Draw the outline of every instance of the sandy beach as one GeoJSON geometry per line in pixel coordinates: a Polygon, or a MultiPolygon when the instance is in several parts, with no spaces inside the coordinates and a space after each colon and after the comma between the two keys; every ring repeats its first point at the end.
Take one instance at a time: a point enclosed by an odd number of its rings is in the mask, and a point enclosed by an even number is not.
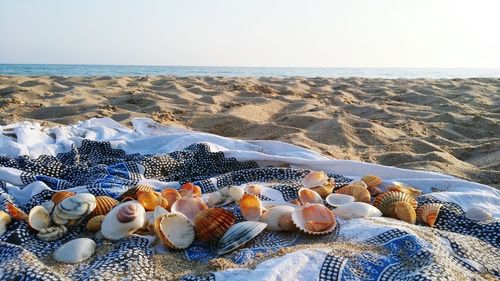
{"type": "Polygon", "coordinates": [[[43,77],[0,76],[0,119],[2,125],[25,120],[39,122],[46,126],[70,124],[93,117],[110,117],[126,125],[135,117],[149,117],[163,124],[173,124],[201,131],[242,139],[265,139],[278,140],[309,148],[335,159],[350,159],[405,168],[440,172],[500,188],[500,79],[377,79],[355,78],[271,78],[173,77],[166,76],[152,77],[43,77]]]}

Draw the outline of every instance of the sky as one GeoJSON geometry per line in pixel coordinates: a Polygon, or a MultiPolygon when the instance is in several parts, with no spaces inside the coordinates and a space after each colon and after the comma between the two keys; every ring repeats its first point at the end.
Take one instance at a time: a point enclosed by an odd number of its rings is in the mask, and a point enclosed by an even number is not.
{"type": "Polygon", "coordinates": [[[304,67],[407,67],[500,68],[500,0],[343,0],[209,0],[92,0],[78,1],[56,0],[0,0],[0,63],[163,65],[209,66],[304,67]]]}

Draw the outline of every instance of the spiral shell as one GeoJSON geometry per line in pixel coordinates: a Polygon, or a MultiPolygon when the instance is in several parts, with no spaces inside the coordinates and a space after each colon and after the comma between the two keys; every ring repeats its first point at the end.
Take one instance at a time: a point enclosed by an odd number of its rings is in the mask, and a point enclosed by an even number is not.
{"type": "Polygon", "coordinates": [[[234,215],[229,211],[222,208],[210,208],[199,212],[195,219],[194,225],[196,234],[198,238],[202,241],[207,241],[214,240],[218,238],[224,234],[231,225],[233,225],[236,219],[234,215]]]}
{"type": "Polygon", "coordinates": [[[397,191],[401,192],[406,193],[414,197],[416,197],[420,195],[422,191],[415,188],[405,183],[395,181],[391,183],[387,188],[388,191],[397,191]]]}
{"type": "Polygon", "coordinates": [[[105,217],[105,215],[98,215],[93,217],[87,222],[86,228],[88,232],[98,232],[101,228],[102,223],[105,217]]]}
{"type": "Polygon", "coordinates": [[[249,221],[259,221],[260,217],[262,214],[262,205],[260,199],[254,195],[250,194],[246,194],[244,195],[243,195],[239,202],[241,213],[244,218],[249,221]]]}
{"type": "Polygon", "coordinates": [[[63,237],[68,231],[68,230],[64,225],[60,225],[60,226],[49,227],[47,228],[41,229],[37,235],[38,238],[44,241],[54,241],[59,239],[63,237]]]}
{"type": "Polygon", "coordinates": [[[394,218],[398,218],[396,214],[394,209],[395,207],[395,203],[401,201],[408,202],[415,210],[417,207],[417,202],[415,198],[410,195],[406,193],[395,191],[389,191],[381,194],[375,198],[373,205],[377,208],[382,212],[384,216],[386,216],[394,218]]]}
{"type": "Polygon", "coordinates": [[[106,215],[111,209],[119,204],[119,202],[115,199],[111,197],[107,196],[96,196],[96,206],[94,210],[89,214],[89,217],[93,217],[101,215],[106,215]]]}
{"type": "Polygon", "coordinates": [[[28,215],[23,211],[17,207],[13,204],[9,202],[6,203],[7,210],[9,213],[10,217],[16,220],[23,221],[29,220],[28,219],[28,215]]]}
{"type": "Polygon", "coordinates": [[[115,241],[125,238],[144,226],[145,220],[145,210],[143,206],[136,201],[128,201],[120,204],[111,210],[105,217],[101,225],[101,231],[103,236],[107,239],[115,241]]]}
{"type": "Polygon", "coordinates": [[[182,198],[181,194],[175,189],[170,188],[166,188],[161,192],[161,196],[165,199],[167,200],[168,205],[166,209],[169,210],[170,210],[172,205],[178,200],[182,198]]]}
{"type": "Polygon", "coordinates": [[[175,249],[182,249],[186,248],[194,241],[195,235],[195,231],[193,226],[185,215],[179,212],[174,211],[163,215],[156,219],[155,224],[155,229],[157,234],[160,239],[167,247],[175,249]]]}
{"type": "Polygon", "coordinates": [[[416,223],[416,214],[415,210],[411,204],[407,202],[403,201],[399,201],[394,204],[394,210],[398,219],[405,221],[409,223],[414,224],[416,223]]]}
{"type": "Polygon", "coordinates": [[[371,199],[371,195],[367,189],[359,185],[348,185],[346,186],[341,188],[336,191],[336,193],[350,195],[354,197],[356,202],[361,202],[370,203],[371,199]]]}
{"type": "Polygon", "coordinates": [[[49,213],[44,207],[40,206],[35,206],[35,207],[31,209],[28,218],[28,222],[31,227],[32,228],[38,231],[39,231],[44,228],[46,228],[50,226],[50,215],[49,213]]]}
{"type": "Polygon", "coordinates": [[[308,188],[318,193],[322,198],[326,198],[333,190],[335,185],[335,181],[327,176],[324,172],[317,172],[313,171],[304,177],[302,181],[302,185],[306,188],[308,188]]]}
{"type": "Polygon", "coordinates": [[[301,188],[300,190],[299,188],[298,195],[299,199],[302,204],[311,203],[309,204],[317,203],[322,204],[323,202],[323,200],[321,196],[315,191],[311,189],[307,188],[301,188]]]}
{"type": "Polygon", "coordinates": [[[418,207],[417,212],[417,218],[431,227],[433,227],[438,217],[440,210],[443,206],[443,204],[437,203],[429,203],[422,206],[418,207]]]}
{"type": "Polygon", "coordinates": [[[197,214],[202,211],[206,209],[208,209],[208,207],[204,201],[199,197],[192,195],[188,196],[180,199],[175,202],[171,209],[172,212],[179,212],[183,214],[188,218],[190,222],[193,222],[197,214]]]}
{"type": "Polygon", "coordinates": [[[316,235],[330,233],[335,229],[336,225],[336,221],[334,213],[329,209],[323,205],[319,204],[307,204],[293,211],[291,218],[293,222],[298,228],[306,233],[316,235]]]}
{"type": "Polygon", "coordinates": [[[51,198],[52,202],[56,205],[58,204],[63,200],[74,195],[75,195],[75,193],[70,191],[60,191],[55,193],[54,193],[51,198]]]}
{"type": "Polygon", "coordinates": [[[190,195],[193,195],[197,197],[201,197],[201,188],[198,186],[190,182],[187,182],[181,186],[179,190],[179,194],[183,197],[186,197],[190,195]]]}
{"type": "Polygon", "coordinates": [[[137,216],[138,205],[136,204],[129,204],[122,206],[116,215],[117,220],[122,223],[127,223],[133,221],[137,216]]]}
{"type": "Polygon", "coordinates": [[[371,188],[379,186],[382,182],[382,180],[380,177],[373,175],[367,175],[361,178],[361,180],[366,184],[368,188],[371,188]]]}

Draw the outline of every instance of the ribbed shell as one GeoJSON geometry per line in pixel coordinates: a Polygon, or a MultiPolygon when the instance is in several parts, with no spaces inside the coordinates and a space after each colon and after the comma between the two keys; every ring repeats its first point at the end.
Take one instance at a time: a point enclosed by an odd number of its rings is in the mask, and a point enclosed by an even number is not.
{"type": "Polygon", "coordinates": [[[261,215],[262,215],[262,207],[260,199],[254,195],[250,194],[247,194],[243,195],[239,202],[239,206],[241,211],[242,216],[247,220],[250,221],[257,221],[259,220],[261,215]]]}
{"type": "Polygon", "coordinates": [[[418,207],[417,212],[417,218],[431,227],[433,227],[436,221],[443,204],[437,203],[429,203],[422,206],[418,207]]]}
{"type": "Polygon", "coordinates": [[[336,193],[345,194],[350,195],[354,197],[356,202],[361,202],[370,203],[371,199],[371,195],[367,189],[359,185],[348,185],[337,190],[336,193]]]}
{"type": "Polygon", "coordinates": [[[113,198],[108,196],[96,196],[96,206],[94,210],[90,213],[89,217],[93,217],[101,215],[106,215],[111,209],[119,204],[119,202],[113,198]]]}
{"type": "Polygon", "coordinates": [[[229,211],[222,208],[210,208],[200,212],[196,217],[194,225],[196,234],[198,238],[202,241],[207,241],[214,240],[223,235],[231,225],[233,225],[236,219],[234,215],[229,211]]]}
{"type": "Polygon", "coordinates": [[[336,221],[334,213],[328,208],[321,204],[307,204],[293,211],[291,217],[292,221],[298,228],[306,233],[316,235],[330,233],[335,229],[336,225],[336,221]]]}
{"type": "Polygon", "coordinates": [[[410,185],[400,182],[394,182],[386,188],[389,191],[397,191],[401,192],[406,193],[414,197],[416,197],[420,195],[421,194],[421,190],[419,190],[410,186],[410,185]]]}
{"type": "Polygon", "coordinates": [[[388,217],[397,218],[394,208],[396,202],[403,201],[408,202],[415,210],[417,207],[417,202],[415,198],[410,195],[406,193],[394,191],[389,191],[381,194],[376,197],[373,205],[379,209],[383,214],[383,215],[388,217]]]}
{"type": "Polygon", "coordinates": [[[170,188],[166,188],[161,192],[161,196],[165,199],[167,200],[168,205],[169,206],[165,209],[170,210],[172,205],[178,200],[182,198],[182,197],[179,192],[175,189],[170,188]]]}
{"type": "Polygon", "coordinates": [[[87,222],[86,228],[88,232],[98,232],[101,228],[102,223],[105,217],[105,215],[98,215],[93,217],[87,222]]]}
{"type": "Polygon", "coordinates": [[[415,210],[411,204],[407,202],[403,201],[400,201],[395,203],[394,208],[397,218],[401,220],[405,221],[409,223],[414,224],[416,223],[416,214],[415,210]]]}
{"type": "Polygon", "coordinates": [[[75,195],[75,193],[70,191],[60,191],[53,194],[51,199],[54,203],[56,205],[66,198],[70,197],[74,195],[75,195]]]}
{"type": "Polygon", "coordinates": [[[234,250],[248,242],[258,235],[266,228],[267,224],[265,223],[253,221],[246,221],[238,223],[231,226],[218,241],[217,254],[222,255],[234,250]]]}
{"type": "Polygon", "coordinates": [[[160,206],[164,208],[168,208],[168,203],[167,199],[163,198],[160,194],[153,191],[138,191],[137,194],[137,201],[144,207],[146,211],[152,211],[158,206],[160,206]]]}
{"type": "Polygon", "coordinates": [[[380,177],[373,175],[369,175],[362,177],[361,180],[366,183],[367,187],[376,187],[382,183],[382,179],[380,177]]]}
{"type": "Polygon", "coordinates": [[[16,220],[23,221],[28,220],[28,216],[25,212],[18,208],[16,206],[9,202],[6,203],[7,210],[12,218],[16,220]]]}

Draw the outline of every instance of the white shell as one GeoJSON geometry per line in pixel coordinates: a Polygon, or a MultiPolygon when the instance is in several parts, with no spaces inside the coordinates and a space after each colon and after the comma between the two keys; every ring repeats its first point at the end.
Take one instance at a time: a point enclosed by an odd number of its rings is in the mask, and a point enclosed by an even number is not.
{"type": "Polygon", "coordinates": [[[339,216],[343,218],[352,218],[373,217],[378,217],[383,216],[379,209],[369,204],[362,202],[353,202],[348,204],[340,206],[333,210],[334,214],[339,216]]]}
{"type": "Polygon", "coordinates": [[[262,185],[256,184],[249,184],[245,186],[245,192],[251,194],[258,196],[260,195],[264,187],[262,185]]]}
{"type": "Polygon", "coordinates": [[[485,210],[481,208],[477,207],[473,207],[469,209],[468,209],[465,215],[465,217],[471,220],[479,221],[483,221],[490,220],[493,218],[491,214],[485,210]]]}
{"type": "Polygon", "coordinates": [[[42,206],[34,206],[30,211],[28,218],[29,225],[34,229],[38,231],[39,231],[50,226],[50,215],[48,211],[42,206]]]}
{"type": "Polygon", "coordinates": [[[40,240],[47,241],[54,241],[59,239],[63,237],[68,231],[68,230],[64,225],[60,225],[60,226],[49,227],[47,228],[41,229],[37,235],[37,236],[40,240]]]}
{"type": "Polygon", "coordinates": [[[327,203],[332,206],[334,207],[338,207],[342,205],[345,205],[351,203],[355,201],[355,199],[353,196],[345,194],[335,193],[330,193],[326,198],[327,203]]]}
{"type": "Polygon", "coordinates": [[[1,236],[6,232],[8,224],[10,224],[11,220],[11,217],[6,213],[2,211],[0,211],[0,236],[1,236]]]}
{"type": "Polygon", "coordinates": [[[53,201],[52,200],[48,200],[40,204],[43,207],[50,213],[53,211],[55,205],[53,201]]]}
{"type": "Polygon", "coordinates": [[[244,194],[245,192],[243,188],[238,186],[233,186],[229,188],[229,193],[230,197],[236,202],[240,202],[239,201],[244,194]]]}
{"type": "Polygon", "coordinates": [[[89,193],[79,193],[65,199],[55,206],[52,215],[52,220],[57,224],[62,225],[66,224],[71,220],[78,220],[83,218],[89,214],[95,209],[96,205],[96,200],[95,196],[89,193]]]}
{"type": "Polygon", "coordinates": [[[281,205],[283,206],[276,206],[269,209],[261,216],[261,222],[263,222],[267,224],[266,230],[267,229],[273,231],[280,231],[287,230],[285,226],[281,225],[280,222],[281,218],[285,215],[291,215],[291,214],[295,209],[294,207],[281,205]]]}
{"type": "Polygon", "coordinates": [[[218,247],[217,252],[220,255],[227,253],[243,245],[258,235],[266,228],[267,224],[265,223],[253,221],[245,221],[232,225],[220,239],[218,243],[218,247]]]}
{"type": "Polygon", "coordinates": [[[162,233],[160,239],[168,246],[178,249],[182,249],[186,248],[194,241],[195,237],[195,231],[193,226],[185,215],[179,212],[170,212],[170,213],[163,215],[159,223],[159,228],[158,230],[162,233]]]}
{"type": "Polygon", "coordinates": [[[229,193],[229,189],[226,187],[223,188],[215,192],[208,194],[203,194],[202,197],[208,206],[209,207],[219,207],[224,206],[234,201],[231,197],[229,193]]]}
{"type": "Polygon", "coordinates": [[[328,177],[324,172],[320,171],[319,172],[315,171],[311,171],[310,173],[305,176],[302,180],[302,185],[306,188],[310,188],[315,187],[322,186],[327,183],[328,179],[328,177]]]}
{"type": "Polygon", "coordinates": [[[94,254],[95,250],[96,244],[93,240],[86,238],[79,238],[70,241],[64,244],[55,251],[53,255],[55,260],[62,263],[78,263],[83,261],[89,258],[94,254]]]}
{"type": "Polygon", "coordinates": [[[102,234],[106,239],[116,241],[124,238],[130,235],[137,230],[143,227],[145,223],[145,210],[143,206],[136,201],[128,201],[117,206],[112,209],[105,217],[103,221],[101,226],[101,230],[102,234]],[[137,215],[135,219],[129,222],[123,223],[118,220],[117,215],[120,210],[125,206],[132,204],[136,205],[137,209],[136,213],[137,215]]]}
{"type": "Polygon", "coordinates": [[[287,206],[295,208],[295,209],[299,207],[298,205],[289,202],[283,201],[261,201],[261,206],[265,209],[269,209],[278,206],[287,206]]]}

